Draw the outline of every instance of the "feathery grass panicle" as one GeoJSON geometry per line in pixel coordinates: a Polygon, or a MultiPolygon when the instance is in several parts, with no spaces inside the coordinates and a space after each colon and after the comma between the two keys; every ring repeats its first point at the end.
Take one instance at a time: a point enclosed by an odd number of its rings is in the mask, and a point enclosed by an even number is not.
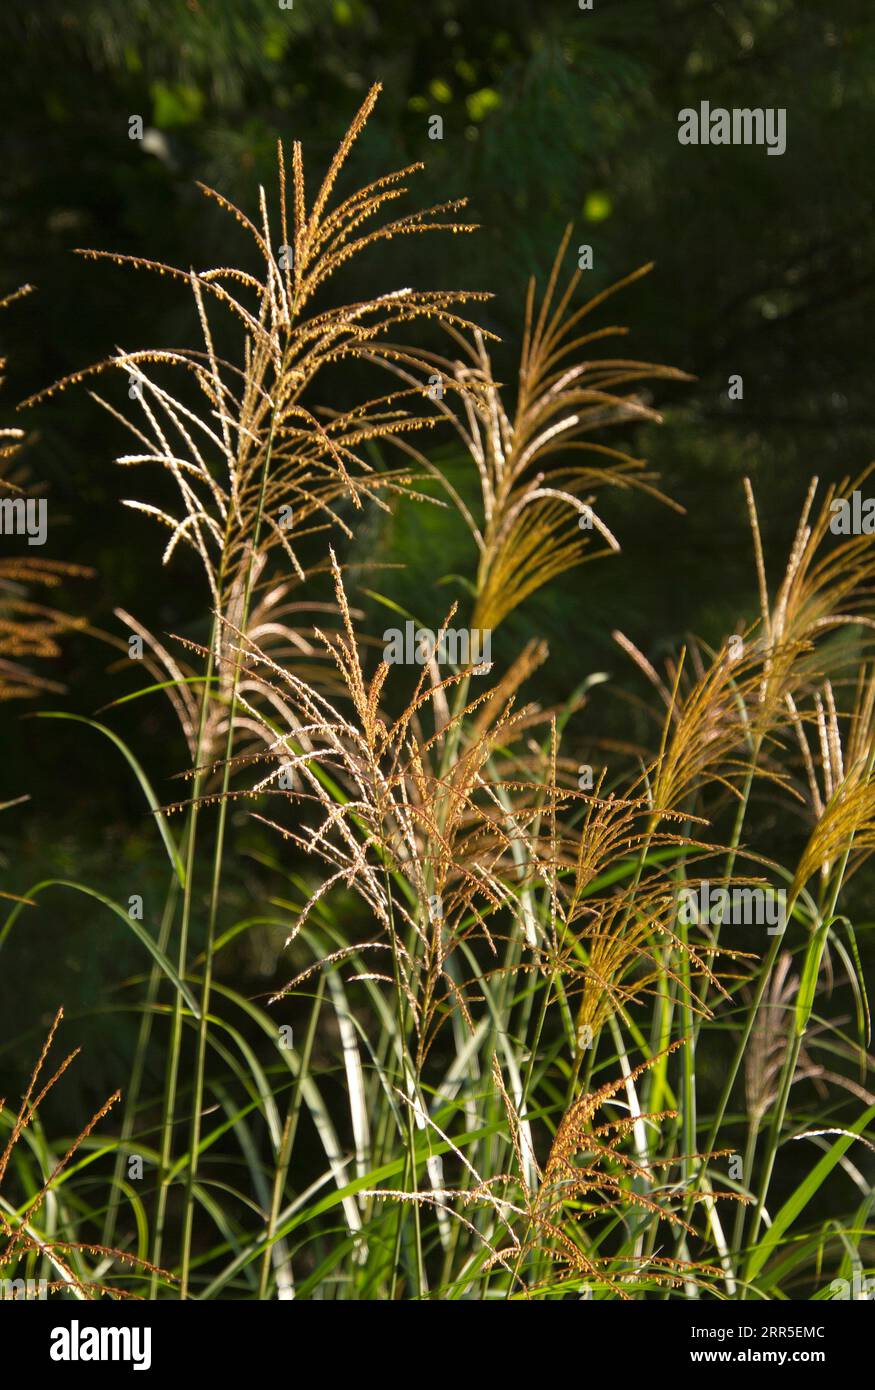
{"type": "MultiPolygon", "coordinates": [[[[663,1158],[650,1154],[645,1165],[621,1147],[637,1125],[644,1121],[657,1131],[660,1122],[674,1118],[674,1111],[634,1115],[596,1125],[595,1117],[624,1088],[628,1091],[636,1080],[682,1043],[678,1040],[662,1053],[647,1059],[624,1075],[580,1096],[563,1114],[550,1147],[539,1192],[532,1192],[523,1181],[521,1201],[526,1213],[526,1229],[515,1249],[498,1252],[505,1259],[516,1253],[536,1256],[546,1268],[547,1288],[597,1290],[627,1302],[637,1292],[695,1284],[707,1291],[722,1271],[706,1261],[682,1259],[653,1252],[599,1254],[599,1222],[611,1222],[616,1213],[634,1210],[677,1234],[695,1235],[694,1229],[677,1209],[683,1192],[666,1171],[681,1163],[683,1155],[663,1158]]],[[[492,1069],[513,1129],[519,1121],[495,1063],[492,1069]]],[[[733,1192],[707,1193],[707,1199],[738,1197],[733,1192]]]]}
{"type": "MultiPolygon", "coordinates": [[[[56,1277],[46,1280],[46,1292],[57,1293],[75,1291],[80,1298],[88,1300],[137,1296],[107,1281],[106,1274],[95,1278],[85,1265],[82,1256],[97,1256],[96,1264],[105,1271],[116,1261],[141,1273],[150,1273],[172,1282],[172,1277],[167,1271],[154,1268],[149,1262],[122,1249],[112,1249],[80,1241],[58,1240],[52,1235],[42,1235],[37,1222],[40,1210],[79,1150],[121,1096],[117,1090],[97,1111],[57,1160],[47,1151],[53,1164],[34,1193],[29,1180],[25,1180],[26,1197],[7,1198],[0,1213],[0,1276],[15,1280],[18,1266],[35,1259],[56,1277]]],[[[64,1058],[46,1081],[40,1081],[63,1014],[63,1009],[58,1009],[33,1071],[19,1110],[11,1121],[9,1137],[0,1155],[0,1188],[9,1175],[10,1164],[14,1165],[15,1150],[24,1132],[34,1121],[42,1103],[78,1055],[78,1047],[64,1058]]],[[[0,1100],[0,1122],[4,1116],[4,1103],[0,1100]]]]}
{"type": "MultiPolygon", "coordinates": [[[[34,600],[29,592],[32,585],[47,589],[58,588],[66,578],[90,576],[93,572],[88,567],[38,556],[2,554],[0,558],[0,701],[34,696],[41,691],[63,691],[63,685],[34,672],[28,663],[33,659],[55,660],[62,652],[58,638],[66,632],[81,629],[83,622],[34,600]]],[[[25,432],[18,428],[0,428],[0,504],[6,499],[23,503],[37,494],[30,485],[27,469],[15,462],[25,440],[25,432]]],[[[0,300],[0,311],[33,292],[33,286],[26,285],[0,300]]],[[[0,357],[0,387],[6,360],[0,357]]]]}
{"type": "MultiPolygon", "coordinates": [[[[583,561],[619,550],[619,543],[593,506],[597,492],[603,487],[638,488],[683,511],[657,491],[643,461],[586,437],[595,430],[615,424],[662,419],[638,386],[628,391],[621,389],[646,380],[691,380],[680,370],[625,358],[588,357],[590,346],[628,331],[615,325],[580,334],[577,326],[612,294],[637,280],[652,267],[646,265],[572,311],[570,307],[582,273],[577,269],[557,299],[558,278],[572,231],[569,225],[562,238],[539,310],[535,315],[535,280],[530,280],[515,406],[511,415],[494,376],[484,334],[478,330],[471,339],[447,325],[462,355],[455,359],[429,353],[431,372],[437,371],[446,390],[439,403],[478,471],[483,515],[476,519],[446,480],[441,480],[472,536],[478,555],[474,627],[494,628],[537,589],[583,561]],[[573,462],[583,454],[595,455],[591,461],[573,462]],[[587,350],[586,360],[573,360],[587,350]]],[[[437,474],[435,467],[406,439],[394,441],[426,471],[437,474]]],[[[415,383],[415,362],[398,354],[394,368],[407,383],[415,383]]]]}
{"type": "MultiPolygon", "coordinates": [[[[342,558],[319,542],[349,540],[366,502],[390,514],[400,496],[452,505],[473,542],[472,626],[490,631],[549,581],[620,544],[595,504],[604,488],[634,489],[665,502],[643,460],[595,440],[601,427],[659,421],[648,383],[687,379],[671,368],[598,352],[625,329],[586,323],[648,265],[575,308],[580,272],[561,287],[567,229],[540,298],[529,283],[514,404],[494,373],[491,335],[464,317],[478,293],[396,289],[339,307],[331,280],[356,256],[405,235],[470,231],[457,200],[405,214],[397,209],[416,162],[344,195],[339,182],[379,95],[372,87],[317,186],[307,187],[302,146],[278,147],[276,203],[261,188],[249,213],[201,186],[247,241],[251,269],[180,269],[137,256],[83,253],[165,276],[190,291],[200,339],[192,349],[124,350],[51,388],[121,372],[129,397],[97,397],[134,439],[122,467],[159,467],[176,485],[176,505],[132,496],[127,504],[166,528],[165,564],[182,548],[198,556],[207,596],[200,629],[169,637],[120,607],[115,617],[141,644],[147,683],[105,708],[166,694],[181,725],[191,795],[163,808],[130,748],[111,733],[136,770],[173,865],[165,900],[134,933],[152,958],[107,1203],[96,1203],[72,1163],[119,1097],[113,1095],[57,1158],[33,1119],[75,1054],[42,1081],[59,1013],[17,1115],[0,1114],[10,1136],[1,1156],[0,1269],[45,1269],[50,1289],[85,1297],[180,1296],[392,1298],[783,1297],[819,1285],[826,1256],[862,1260],[868,1209],[785,1233],[770,1206],[786,1139],[856,1138],[856,1117],[816,1131],[790,1103],[803,1081],[823,1104],[871,1102],[868,1005],[855,928],[841,894],[875,847],[875,676],[868,651],[875,557],[871,536],[833,536],[834,505],[869,474],[806,497],[784,572],[773,595],[752,487],[746,483],[760,615],[714,646],[692,638],[662,668],[618,631],[614,637],[657,695],[636,702],[656,731],[612,740],[611,764],[583,791],[578,740],[604,751],[589,717],[589,682],[562,707],[537,700],[546,643],[532,639],[502,667],[449,662],[439,647],[458,610],[444,613],[436,648],[406,668],[364,633],[342,558]],[[679,912],[684,890],[789,883],[791,944],[774,934],[763,953],[726,948],[722,915],[679,912]],[[158,1118],[151,1200],[133,1199],[141,1259],[115,1247],[127,1190],[123,1165],[146,1112],[158,1118]],[[427,447],[438,424],[454,431],[477,475],[476,505],[442,473],[427,447]],[[259,831],[243,844],[245,915],[227,868],[247,806],[259,831]],[[429,318],[450,338],[445,354],[394,340],[429,318]],[[350,381],[373,380],[346,410],[335,409],[336,377],[355,366],[350,381]],[[855,1024],[813,1008],[839,986],[848,990],[855,1024]],[[799,849],[788,865],[765,854],[789,805],[783,840],[799,849]],[[148,1097],[153,1046],[165,1062],[163,1095],[148,1097]],[[756,1235],[768,1216],[774,1258],[761,1270],[756,1235]],[[259,955],[261,999],[246,984],[246,951],[259,955]],[[741,1079],[748,1108],[745,1143],[732,1097],[741,1079]],[[317,601],[307,585],[330,574],[334,597],[317,601]],[[205,867],[203,805],[217,807],[205,867]],[[726,1199],[737,1203],[732,1236],[721,1222],[726,1199]],[[717,1162],[745,1150],[741,1176],[717,1162]],[[186,810],[178,839],[163,812],[186,810]]],[[[10,694],[9,662],[56,650],[17,585],[66,572],[30,558],[0,572],[0,694],[10,694]]],[[[14,497],[27,481],[11,470],[21,431],[0,436],[0,481],[14,497]]],[[[18,898],[0,943],[18,916],[54,879],[18,898]]],[[[91,896],[133,926],[120,905],[96,891],[91,896]]],[[[128,650],[119,634],[97,633],[116,653],[128,650]]],[[[842,1171],[863,1190],[865,1178],[849,1161],[842,1171]]]]}
{"type": "MultiPolygon", "coordinates": [[[[503,679],[500,701],[495,690],[485,690],[457,714],[446,715],[445,697],[467,674],[432,675],[424,668],[401,714],[391,717],[380,702],[392,668],[382,661],[371,679],[366,676],[337,561],[334,580],[343,632],[334,638],[318,633],[344,684],[346,700],[335,702],[275,662],[249,638],[242,642],[247,677],[272,688],[293,719],[285,730],[264,732],[265,744],[271,742],[275,769],[251,788],[254,793],[270,792],[319,813],[311,827],[296,830],[256,813],[308,853],[322,857],[333,871],[300,912],[296,934],[335,883],[359,891],[386,936],[382,949],[391,948],[421,1043],[421,1062],[430,1047],[432,1026],[441,1027],[457,1004],[470,1021],[466,986],[447,968],[450,958],[478,936],[496,953],[492,916],[503,911],[516,915],[521,888],[546,874],[543,852],[532,832],[540,786],[496,779],[489,760],[513,740],[527,713],[514,708],[510,677],[503,679]],[[442,754],[462,719],[470,719],[474,731],[449,768],[441,772],[442,754]],[[292,772],[301,789],[278,790],[283,772],[292,772]],[[513,815],[506,815],[500,793],[513,795],[513,815]],[[342,780],[344,795],[339,799],[326,780],[342,780]],[[518,853],[523,846],[528,867],[521,876],[518,853]],[[310,742],[306,752],[299,744],[304,734],[310,742]],[[394,879],[404,891],[389,892],[394,879]]],[[[525,663],[515,669],[514,684],[522,680],[528,669],[525,663]]],[[[257,706],[241,699],[251,718],[258,719],[257,706]]]]}

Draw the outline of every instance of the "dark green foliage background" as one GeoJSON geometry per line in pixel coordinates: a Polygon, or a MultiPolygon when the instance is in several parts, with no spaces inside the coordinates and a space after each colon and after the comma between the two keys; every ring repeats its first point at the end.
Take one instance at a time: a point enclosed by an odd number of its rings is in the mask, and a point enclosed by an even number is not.
{"type": "MultiPolygon", "coordinates": [[[[693,630],[717,642],[753,611],[756,594],[740,479],[749,472],[761,502],[772,580],[779,577],[808,477],[856,472],[872,455],[871,323],[875,314],[875,232],[871,154],[875,141],[875,21],[870,0],[822,6],[791,0],[596,0],[591,13],[572,0],[378,0],[297,0],[289,11],[270,0],[5,0],[0,26],[0,292],[30,280],[40,292],[4,315],[0,330],[11,367],[2,407],[5,422],[16,400],[114,349],[193,343],[197,330],[189,298],[177,287],[73,257],[74,246],[114,249],[196,268],[237,263],[247,252],[242,233],[193,187],[199,177],[252,211],[258,182],[273,190],[275,137],[303,139],[311,188],[372,81],[386,89],[346,174],[357,183],[421,157],[428,167],[415,183],[418,204],[467,194],[477,236],[404,239],[353,264],[343,286],[347,299],[404,284],[491,289],[482,322],[503,336],[497,370],[512,381],[528,274],[545,275],[566,222],[594,249],[593,291],[652,258],[656,269],[599,318],[631,325],[629,352],[694,372],[694,384],[659,391],[667,423],[627,438],[688,511],[682,518],[645,499],[608,498],[603,511],[625,545],[621,557],[574,573],[534,598],[500,634],[499,658],[534,633],[548,637],[553,657],[538,694],[558,699],[594,670],[631,678],[609,635],[619,625],[656,661],[693,630]],[[682,148],[677,142],[677,111],[706,98],[714,105],[786,107],[789,148],[779,159],[758,148],[682,148]],[[127,136],[133,113],[163,138],[163,153],[150,153],[127,136]],[[744,401],[726,400],[730,374],[744,376],[744,401]],[[444,141],[427,139],[429,114],[444,116],[444,141]]],[[[159,903],[166,879],[139,793],[122,761],[87,730],[23,719],[24,705],[1,709],[0,799],[29,792],[31,802],[0,820],[0,875],[12,892],[50,875],[77,877],[124,901],[132,891],[159,903]]],[[[30,414],[27,461],[49,489],[51,527],[45,554],[94,565],[97,579],[70,585],[62,601],[100,627],[121,631],[111,609],[120,603],[158,632],[205,633],[202,579],[187,559],[160,570],[161,534],[118,502],[142,479],[111,466],[125,441],[81,389],[30,414]]],[[[94,1044],[78,1082],[96,1100],[124,1079],[133,1022],[112,1012],[119,982],[144,962],[95,905],[56,893],[18,927],[0,963],[0,1076],[19,1077],[21,1061],[3,1041],[30,1030],[35,1040],[60,1000],[77,1019],[75,1040],[94,1044]]],[[[460,590],[436,584],[443,574],[469,571],[474,558],[436,512],[404,508],[390,525],[371,519],[348,559],[402,561],[407,569],[368,579],[434,625],[460,590]]],[[[168,710],[145,701],[108,716],[150,769],[160,796],[172,799],[185,754],[168,710]]],[[[106,676],[107,650],[84,636],[68,642],[61,672],[69,691],[55,703],[88,714],[135,685],[130,673],[106,676]]],[[[636,738],[646,730],[613,695],[602,696],[577,732],[582,747],[595,731],[636,738]]],[[[224,903],[230,920],[252,909],[253,880],[241,855],[224,903]]],[[[252,960],[237,958],[243,989],[268,989],[252,960]]],[[[244,816],[235,819],[238,851],[258,841],[244,816]]]]}

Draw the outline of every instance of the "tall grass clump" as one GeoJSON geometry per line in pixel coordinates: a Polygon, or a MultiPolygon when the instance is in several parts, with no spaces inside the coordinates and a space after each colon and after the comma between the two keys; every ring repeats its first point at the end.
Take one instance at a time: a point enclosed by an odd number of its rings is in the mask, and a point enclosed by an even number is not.
{"type": "MultiPolygon", "coordinates": [[[[719,645],[691,637],[660,669],[622,632],[613,634],[633,687],[625,740],[600,735],[602,678],[595,674],[560,706],[539,699],[548,646],[535,637],[503,661],[447,643],[448,634],[494,632],[538,591],[621,545],[606,517],[618,491],[677,508],[627,442],[638,424],[660,422],[652,392],[685,374],[609,350],[625,329],[601,321],[606,302],[649,266],[580,304],[581,271],[562,282],[569,228],[541,293],[529,284],[515,391],[496,380],[493,335],[472,319],[485,294],[399,288],[340,305],[332,281],[350,259],[400,236],[471,231],[460,202],[394,215],[413,165],[341,197],[337,189],[379,92],[372,89],[317,188],[308,190],[301,145],[279,149],[275,207],[262,189],[252,218],[204,188],[247,237],[246,269],[179,270],[141,257],[83,254],[174,278],[192,297],[198,347],[122,351],[58,384],[121,378],[93,395],[134,441],[119,465],[160,471],[171,485],[125,503],[164,529],[163,564],[189,551],[201,580],[200,631],[165,635],[119,607],[117,648],[139,640],[145,679],[109,707],[167,696],[179,721],[178,791],[158,796],[146,751],[126,743],[108,722],[55,709],[111,742],[139,783],[167,864],[164,903],[140,916],[93,884],[40,882],[10,909],[0,945],[51,889],[87,894],[143,947],[147,972],[119,988],[138,1035],[112,1137],[95,1163],[102,1194],[64,1208],[83,1258],[51,1286],[69,1297],[125,1293],[200,1299],[816,1298],[872,1261],[869,1015],[856,912],[875,839],[875,678],[869,654],[875,555],[870,535],[835,539],[829,518],[860,479],[808,491],[783,573],[765,557],[753,489],[745,485],[757,593],[719,645]],[[434,614],[413,660],[399,661],[368,626],[372,604],[399,605],[358,583],[368,510],[390,517],[401,502],[441,509],[470,545],[462,598],[434,614]],[[781,906],[781,930],[734,917],[737,895],[781,906]],[[259,953],[267,987],[254,994],[239,967],[245,942],[259,953]]],[[[61,1259],[58,1224],[41,1232],[33,1203],[3,1230],[35,1271],[61,1259]]],[[[33,1082],[0,1168],[2,1175],[32,1113],[33,1082]]],[[[27,1159],[50,1182],[48,1152],[27,1159]]]]}

